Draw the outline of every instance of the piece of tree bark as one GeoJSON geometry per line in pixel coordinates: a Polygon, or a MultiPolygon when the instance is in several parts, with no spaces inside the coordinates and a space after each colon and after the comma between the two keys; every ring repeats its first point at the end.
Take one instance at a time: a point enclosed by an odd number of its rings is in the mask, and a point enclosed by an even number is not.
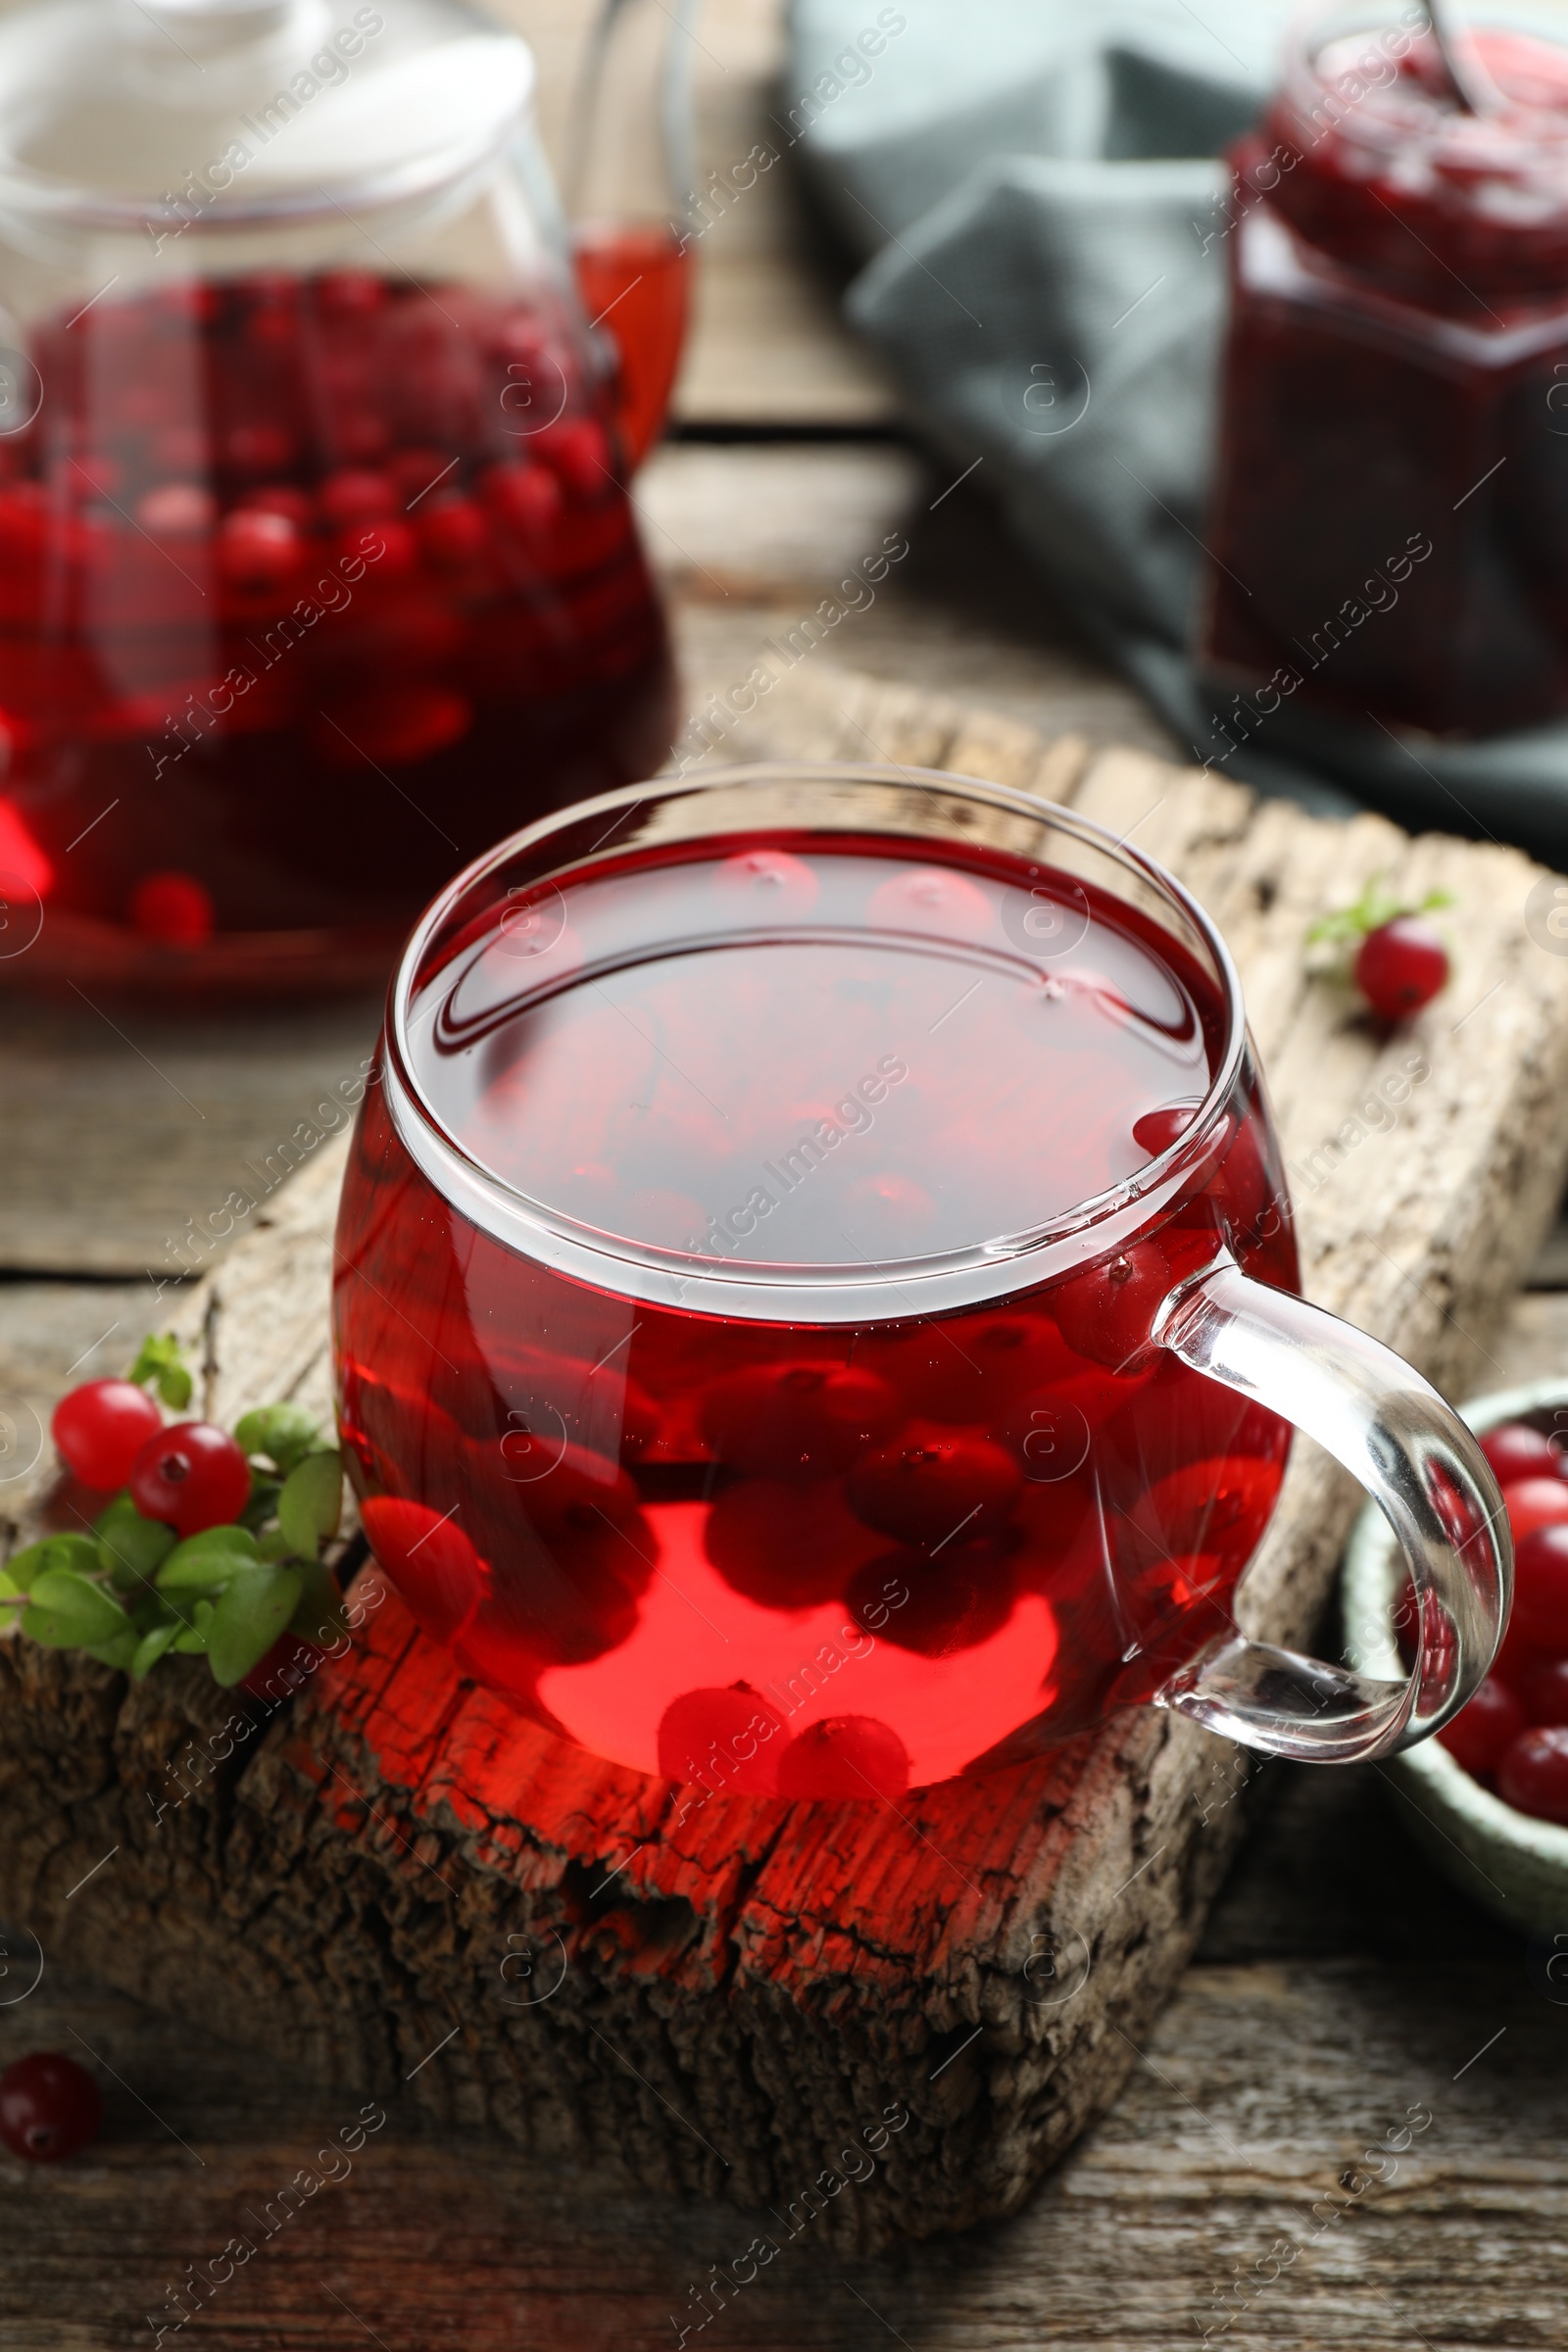
{"type": "MultiPolygon", "coordinates": [[[[214,2028],[367,2091],[404,2081],[441,2118],[497,2131],[539,2153],[613,2166],[646,2188],[716,2190],[792,2228],[820,2204],[815,2232],[864,2246],[1008,2212],[1114,2090],[1191,1949],[1241,1818],[1239,1752],[1169,1716],[1138,1710],[1043,1759],[876,1807],[710,1799],[601,1763],[555,1740],[462,1677],[413,1627],[372,1564],[355,1587],[368,1615],[352,1654],[263,1723],[187,1661],[167,1661],[144,1687],[19,1642],[0,1644],[0,1905],[54,1949],[163,2008],[198,2001],[214,2028]],[[876,2172],[845,2189],[869,2145],[876,2172]]],[[[1307,1290],[1456,1392],[1485,1382],[1488,1339],[1552,1211],[1568,1152],[1568,964],[1533,944],[1522,911],[1538,871],[1513,852],[1432,837],[1413,842],[1377,817],[1338,826],[1136,754],[1085,755],[906,690],[820,670],[769,698],[748,751],[958,763],[1071,802],[1178,870],[1216,915],[1240,960],[1297,1187],[1307,1290]],[[1454,980],[1416,1024],[1385,1037],[1302,961],[1307,925],[1380,870],[1412,897],[1439,883],[1454,891],[1454,980]]],[[[326,1407],[330,1220],[342,1147],[326,1144],[189,1309],[193,1330],[211,1313],[217,1415],[285,1393],[326,1407]]],[[[1316,1622],[1358,1490],[1304,1444],[1243,1598],[1249,1631],[1301,1642],[1316,1622]]]]}

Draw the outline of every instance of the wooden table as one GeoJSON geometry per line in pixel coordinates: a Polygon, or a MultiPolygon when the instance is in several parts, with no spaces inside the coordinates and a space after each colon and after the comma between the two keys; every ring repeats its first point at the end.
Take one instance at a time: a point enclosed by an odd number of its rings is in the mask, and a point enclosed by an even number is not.
{"type": "MultiPolygon", "coordinates": [[[[0,2160],[0,2342],[11,2352],[117,2352],[173,2327],[186,2268],[273,2220],[262,2249],[178,2332],[240,2352],[379,2343],[389,2352],[614,2346],[617,2352],[702,2340],[792,2352],[898,2341],[927,2352],[1230,2342],[1241,2348],[1568,2344],[1563,2016],[1523,1947],[1432,1874],[1401,1832],[1398,1795],[1376,1774],[1273,1770],[1253,1785],[1257,1821],[1182,1989],[1147,2041],[1123,2097],[1013,2223],[871,2261],[833,2257],[803,2235],[699,2332],[703,2284],[750,2236],[733,2210],[641,2200],[420,2120],[411,2093],[363,2119],[375,2127],[328,2181],[317,2151],[357,2122],[357,2103],[205,2038],[196,2015],[172,2025],[49,1968],[35,1990],[19,1941],[0,1976],[0,2064],[26,2048],[87,2046],[110,2084],[106,2135],[94,2156],[54,2176],[0,2160]],[[1403,2127],[1412,2138],[1371,2185],[1364,2154],[1403,2127]],[[303,2171],[319,2184],[285,2223],[279,2192],[303,2171]]],[[[699,332],[680,404],[683,436],[647,468],[637,493],[674,611],[695,710],[893,527],[908,532],[912,554],[825,659],[960,693],[1054,732],[1168,748],[1158,723],[1092,659],[992,521],[979,481],[956,491],[894,432],[890,392],[838,330],[822,284],[792,261],[790,201],[781,175],[706,242],[699,332]]],[[[0,1207],[0,1406],[24,1424],[73,1376],[113,1368],[171,1300],[156,1288],[192,1255],[188,1221],[223,1200],[244,1160],[262,1166],[370,1050],[375,1005],[184,1025],[8,1003],[0,1049],[8,1178],[0,1207]]],[[[746,153],[779,50],[775,0],[712,0],[705,24],[704,139],[709,161],[746,153]]],[[[1568,1292],[1528,1292],[1494,1353],[1496,1385],[1568,1363],[1568,1292]]],[[[552,101],[584,13],[581,0],[514,0],[540,46],[552,101]]],[[[1560,1244],[1537,1278],[1568,1275],[1560,1244]]]]}

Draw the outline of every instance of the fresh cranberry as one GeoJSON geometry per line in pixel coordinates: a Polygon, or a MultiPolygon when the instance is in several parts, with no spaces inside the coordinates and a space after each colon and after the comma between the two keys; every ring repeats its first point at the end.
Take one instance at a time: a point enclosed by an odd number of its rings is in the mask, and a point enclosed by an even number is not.
{"type": "Polygon", "coordinates": [[[172,946],[190,947],[204,945],[213,936],[217,918],[211,893],[191,874],[170,870],[146,876],[135,886],[128,906],[131,927],[140,935],[172,946]]]}
{"type": "Polygon", "coordinates": [[[213,527],[217,510],[212,493],[189,482],[172,481],[146,493],[138,503],[135,518],[153,538],[185,539],[201,537],[213,527]]]}
{"type": "Polygon", "coordinates": [[[804,1485],[769,1479],[751,1479],[723,1491],[712,1502],[703,1534],[707,1555],[732,1590],[769,1609],[801,1609],[829,1601],[842,1592],[854,1571],[884,1548],[883,1542],[849,1510],[837,1482],[804,1485]]]}
{"type": "Polygon", "coordinates": [[[1498,1792],[1509,1805],[1532,1816],[1568,1825],[1568,1728],[1555,1726],[1524,1730],[1503,1754],[1497,1768],[1498,1792]]]}
{"type": "Polygon", "coordinates": [[[1536,1528],[1516,1548],[1514,1600],[1510,1630],[1539,1651],[1558,1655],[1568,1651],[1568,1524],[1556,1523],[1536,1528]]]}
{"type": "Polygon", "coordinates": [[[1536,1660],[1520,1674],[1517,1686],[1524,1712],[1524,1722],[1533,1727],[1568,1725],[1568,1656],[1536,1660]]]}
{"type": "Polygon", "coordinates": [[[892,874],[872,891],[866,903],[865,920],[870,929],[932,934],[952,938],[983,940],[993,937],[997,926],[996,904],[976,882],[948,868],[912,866],[892,874]]]}
{"type": "Polygon", "coordinates": [[[533,465],[492,466],[484,475],[482,487],[486,500],[508,527],[523,540],[532,541],[546,536],[558,521],[563,502],[559,483],[547,468],[533,465]]]}
{"type": "Polygon", "coordinates": [[[414,1500],[391,1496],[372,1496],[362,1502],[361,1515],[372,1551],[420,1626],[438,1641],[453,1642],[460,1637],[485,1594],[487,1580],[485,1565],[454,1519],[414,1500]]]}
{"type": "Polygon", "coordinates": [[[1516,1482],[1565,1476],[1562,1456],[1555,1445],[1543,1432],[1523,1423],[1509,1423],[1491,1431],[1480,1439],[1480,1447],[1500,1486],[1505,1489],[1516,1482]]]}
{"type": "Polygon", "coordinates": [[[853,1715],[827,1718],[808,1727],[785,1748],[778,1765],[777,1789],[780,1797],[818,1799],[893,1799],[905,1793],[909,1782],[909,1758],[898,1733],[875,1718],[853,1715]]]}
{"type": "Polygon", "coordinates": [[[234,1522],[250,1497],[252,1476],[245,1456],[232,1438],[214,1425],[195,1421],[176,1424],[145,1443],[131,1466],[128,1482],[135,1508],[145,1517],[172,1525],[181,1537],[189,1537],[207,1528],[234,1522]]]}
{"type": "Polygon", "coordinates": [[[461,568],[480,559],[489,541],[484,518],[472,502],[460,496],[448,496],[432,503],[428,511],[416,515],[416,529],[421,548],[430,561],[446,568],[461,568]]]}
{"type": "Polygon", "coordinates": [[[224,519],[219,535],[219,564],[223,578],[240,587],[270,587],[288,577],[298,565],[303,551],[301,537],[294,521],[281,513],[248,506],[231,512],[224,519]]]}
{"type": "Polygon", "coordinates": [[[679,1696],[664,1710],[658,1732],[659,1772],[667,1779],[700,1785],[713,1794],[774,1794],[782,1742],[783,1720],[776,1707],[744,1683],[730,1687],[693,1690],[679,1696]]]}
{"type": "Polygon", "coordinates": [[[163,1429],[162,1414],[148,1392],[123,1379],[102,1379],[77,1386],[59,1401],[52,1418],[52,1434],[59,1453],[74,1476],[90,1489],[108,1493],[124,1486],[138,1452],[163,1429]]]}
{"type": "Polygon", "coordinates": [[[363,560],[371,569],[369,575],[378,586],[412,571],[417,561],[417,541],[414,526],[393,516],[379,516],[354,524],[331,542],[334,554],[341,560],[363,560]]]}
{"type": "Polygon", "coordinates": [[[413,502],[441,494],[453,495],[457,492],[456,470],[450,453],[433,446],[406,447],[397,451],[389,461],[387,469],[405,512],[413,502]]]}
{"type": "Polygon", "coordinates": [[[349,466],[371,465],[386,454],[392,435],[385,417],[369,404],[369,388],[352,384],[341,387],[328,432],[337,457],[349,466]]]}
{"type": "Polygon", "coordinates": [[[256,422],[234,426],[223,442],[224,461],[237,474],[255,477],[283,472],[295,455],[292,436],[279,424],[256,422]]]}
{"type": "Polygon", "coordinates": [[[312,502],[308,494],[294,485],[278,483],[264,486],[246,494],[246,511],[281,514],[294,524],[303,533],[311,521],[313,510],[312,502]]]}
{"type": "Polygon", "coordinates": [[[1524,1707],[1508,1686],[1494,1676],[1487,1677],[1461,1711],[1438,1734],[1442,1743],[1470,1775],[1489,1775],[1495,1770],[1502,1755],[1524,1729],[1527,1719],[1524,1707]]]}
{"type": "Polygon", "coordinates": [[[1503,1499],[1515,1546],[1519,1545],[1539,1529],[1568,1520],[1568,1481],[1555,1478],[1533,1477],[1508,1484],[1503,1488],[1503,1499]]]}
{"type": "Polygon", "coordinates": [[[944,1421],[985,1423],[989,1434],[997,1435],[1024,1398],[1039,1402],[1033,1392],[1047,1391],[1078,1370],[1053,1320],[1046,1313],[1002,1313],[964,1327],[960,1341],[942,1321],[929,1322],[895,1340],[866,1348],[861,1355],[900,1390],[915,1413],[944,1421]]]}
{"type": "Polygon", "coordinates": [[[608,444],[602,426],[589,419],[581,419],[552,428],[548,436],[548,457],[571,492],[579,498],[592,499],[613,486],[608,444]]]}
{"type": "Polygon", "coordinates": [[[324,521],[332,529],[343,530],[394,514],[398,503],[393,484],[385,473],[367,469],[347,469],[330,476],[318,491],[318,506],[324,521]]]}
{"type": "Polygon", "coordinates": [[[846,1482],[846,1495],[854,1511],[867,1525],[896,1540],[936,1553],[946,1544],[962,1545],[1001,1530],[1023,1483],[1023,1471],[1013,1454],[995,1441],[977,1434],[960,1434],[937,1424],[916,1422],[857,1465],[846,1482]]]}
{"type": "Polygon", "coordinates": [[[820,889],[819,878],[808,862],[783,850],[754,849],[737,853],[708,869],[711,884],[729,907],[755,919],[773,920],[802,916],[815,905],[820,889]]]}
{"type": "Polygon", "coordinates": [[[315,291],[318,307],[324,315],[345,318],[365,317],[381,309],[387,298],[387,288],[381,279],[370,273],[351,270],[340,270],[322,275],[317,282],[315,291]]]}
{"type": "Polygon", "coordinates": [[[993,1544],[983,1541],[977,1544],[954,1544],[927,1556],[915,1551],[881,1555],[850,1580],[845,1595],[850,1617],[893,1645],[926,1657],[941,1658],[980,1645],[1005,1625],[1014,1601],[1013,1561],[993,1544]]]}
{"type": "Polygon", "coordinates": [[[1448,957],[1442,937],[1430,923],[1415,915],[1400,915],[1366,935],[1353,963],[1355,983],[1374,1010],[1390,1022],[1407,1018],[1431,1001],[1446,983],[1449,975],[1448,957]]]}
{"type": "Polygon", "coordinates": [[[1132,1367],[1149,1348],[1152,1318],[1172,1286],[1173,1274],[1162,1249],[1154,1242],[1143,1242],[1068,1280],[1048,1295],[1048,1302],[1063,1339],[1079,1356],[1114,1370],[1132,1367]]]}
{"type": "Polygon", "coordinates": [[[313,740],[323,759],[338,767],[406,763],[427,757],[461,740],[472,724],[473,707],[465,696],[438,686],[412,684],[340,699],[327,707],[313,740]]]}
{"type": "Polygon", "coordinates": [[[719,1460],[754,1477],[808,1482],[840,1474],[877,1439],[886,1437],[899,1421],[900,1407],[895,1392],[876,1373],[828,1361],[753,1368],[714,1385],[702,1400],[702,1431],[719,1460]]]}
{"type": "MultiPolygon", "coordinates": [[[[1413,1581],[1406,1576],[1394,1621],[1402,1656],[1411,1667],[1418,1666],[1421,1681],[1429,1688],[1442,1688],[1448,1684],[1456,1666],[1454,1622],[1434,1592],[1419,1592],[1413,1581]]],[[[1494,1662],[1510,1688],[1515,1687],[1514,1656],[1505,1645],[1494,1662]]]]}
{"type": "Polygon", "coordinates": [[[0,2075],[0,2139],[14,2155],[34,2162],[54,2162],[75,2155],[95,2141],[101,2125],[101,2098],[94,2079],[71,2056],[39,2051],[16,2061],[0,2075]]]}
{"type": "Polygon", "coordinates": [[[1174,1557],[1218,1551],[1239,1558],[1250,1558],[1268,1524],[1279,1494],[1282,1473],[1279,1461],[1239,1453],[1187,1464],[1152,1484],[1131,1513],[1131,1525],[1152,1540],[1158,1555],[1174,1557]]]}

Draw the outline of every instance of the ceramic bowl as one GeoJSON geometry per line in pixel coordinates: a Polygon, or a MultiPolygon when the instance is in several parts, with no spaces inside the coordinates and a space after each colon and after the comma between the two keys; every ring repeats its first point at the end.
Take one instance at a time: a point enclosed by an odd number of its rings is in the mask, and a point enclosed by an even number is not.
{"type": "MultiPolygon", "coordinates": [[[[1399,1813],[1432,1860],[1468,1896],[1519,1931],[1568,1928],[1568,1828],[1523,1815],[1473,1779],[1435,1738],[1382,1764],[1412,1802],[1399,1813]]],[[[1403,1674],[1392,1621],[1405,1579],[1393,1535],[1377,1506],[1369,1505],[1357,1521],[1345,1559],[1342,1590],[1348,1658],[1358,1670],[1392,1678],[1403,1674]]],[[[1458,1410],[1478,1436],[1508,1421],[1523,1420],[1547,1431],[1568,1428],[1568,1379],[1558,1378],[1476,1398],[1458,1410]]]]}

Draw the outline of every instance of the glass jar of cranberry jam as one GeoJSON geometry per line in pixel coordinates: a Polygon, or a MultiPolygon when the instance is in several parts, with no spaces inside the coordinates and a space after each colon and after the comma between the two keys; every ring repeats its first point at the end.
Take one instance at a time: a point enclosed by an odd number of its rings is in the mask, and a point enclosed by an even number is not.
{"type": "Polygon", "coordinates": [[[495,840],[556,807],[649,774],[668,748],[674,694],[665,628],[629,507],[604,364],[585,326],[530,123],[532,61],[511,33],[440,0],[45,0],[0,24],[0,975],[262,989],[379,979],[431,887],[495,840]]]}
{"type": "Polygon", "coordinates": [[[1234,209],[1228,235],[1233,295],[1217,487],[1200,640],[1204,667],[1271,711],[1288,696],[1392,728],[1461,739],[1525,727],[1568,713],[1568,18],[1561,9],[1509,0],[1496,17],[1471,4],[1462,52],[1473,109],[1461,101],[1419,7],[1317,10],[1295,39],[1281,91],[1257,131],[1233,150],[1234,209]]]}

